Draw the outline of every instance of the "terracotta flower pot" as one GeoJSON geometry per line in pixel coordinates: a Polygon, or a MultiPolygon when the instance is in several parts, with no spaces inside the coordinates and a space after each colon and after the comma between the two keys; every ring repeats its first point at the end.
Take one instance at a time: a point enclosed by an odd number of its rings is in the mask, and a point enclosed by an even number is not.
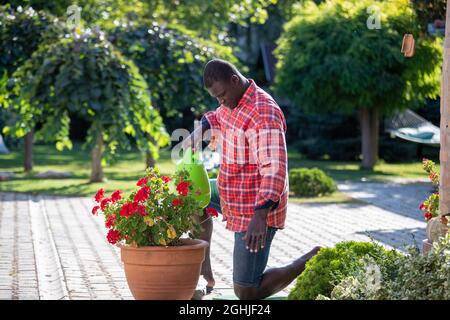
{"type": "Polygon", "coordinates": [[[192,297],[198,282],[202,263],[205,256],[205,250],[209,244],[205,241],[201,240],[182,239],[182,245],[169,247],[150,246],[137,248],[128,246],[119,246],[121,250],[121,258],[124,264],[125,273],[129,287],[135,299],[140,300],[188,300],[192,297]]]}

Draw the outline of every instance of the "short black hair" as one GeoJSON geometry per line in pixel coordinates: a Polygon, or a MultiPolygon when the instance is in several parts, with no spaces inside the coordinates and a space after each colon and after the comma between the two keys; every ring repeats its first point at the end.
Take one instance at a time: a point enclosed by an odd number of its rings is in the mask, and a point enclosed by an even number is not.
{"type": "Polygon", "coordinates": [[[204,85],[206,88],[210,88],[214,82],[221,81],[228,81],[232,75],[240,75],[240,73],[234,65],[227,61],[219,59],[214,59],[209,61],[206,65],[204,69],[203,76],[204,85]]]}

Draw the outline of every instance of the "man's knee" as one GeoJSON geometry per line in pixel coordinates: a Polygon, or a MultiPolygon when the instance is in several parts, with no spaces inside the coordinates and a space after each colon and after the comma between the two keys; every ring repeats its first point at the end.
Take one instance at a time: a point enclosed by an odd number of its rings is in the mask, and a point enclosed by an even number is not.
{"type": "Polygon", "coordinates": [[[245,287],[234,284],[234,291],[237,297],[241,300],[253,300],[257,299],[257,295],[256,294],[257,288],[251,287],[245,287]]]}

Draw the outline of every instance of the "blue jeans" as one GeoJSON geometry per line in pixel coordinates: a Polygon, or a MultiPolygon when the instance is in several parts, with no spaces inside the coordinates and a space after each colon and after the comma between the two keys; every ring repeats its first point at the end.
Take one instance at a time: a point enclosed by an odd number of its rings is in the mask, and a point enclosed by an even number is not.
{"type": "MultiPolygon", "coordinates": [[[[247,232],[235,232],[235,238],[233,254],[233,282],[239,286],[248,287],[259,287],[268,261],[272,240],[278,228],[268,227],[265,246],[256,253],[251,253],[246,247],[246,241],[242,240],[246,233],[247,232]]],[[[216,179],[210,179],[211,195],[211,200],[208,207],[213,207],[221,214],[220,199],[217,187],[217,183],[216,179]]]]}

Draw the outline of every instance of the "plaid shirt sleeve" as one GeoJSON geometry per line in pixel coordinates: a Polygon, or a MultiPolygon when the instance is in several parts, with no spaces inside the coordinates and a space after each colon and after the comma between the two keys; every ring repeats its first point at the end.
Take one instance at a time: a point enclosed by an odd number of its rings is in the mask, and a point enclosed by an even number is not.
{"type": "Polygon", "coordinates": [[[253,160],[257,163],[260,174],[262,178],[261,182],[255,203],[255,209],[263,207],[271,200],[276,204],[280,201],[281,195],[286,191],[287,169],[287,151],[283,126],[283,121],[281,117],[276,116],[266,117],[256,123],[254,128],[249,130],[249,148],[252,154],[253,160]]]}
{"type": "Polygon", "coordinates": [[[209,111],[204,114],[202,118],[202,123],[206,118],[206,120],[208,123],[210,128],[213,129],[220,130],[220,124],[217,119],[217,112],[218,110],[214,111],[209,111]]]}

